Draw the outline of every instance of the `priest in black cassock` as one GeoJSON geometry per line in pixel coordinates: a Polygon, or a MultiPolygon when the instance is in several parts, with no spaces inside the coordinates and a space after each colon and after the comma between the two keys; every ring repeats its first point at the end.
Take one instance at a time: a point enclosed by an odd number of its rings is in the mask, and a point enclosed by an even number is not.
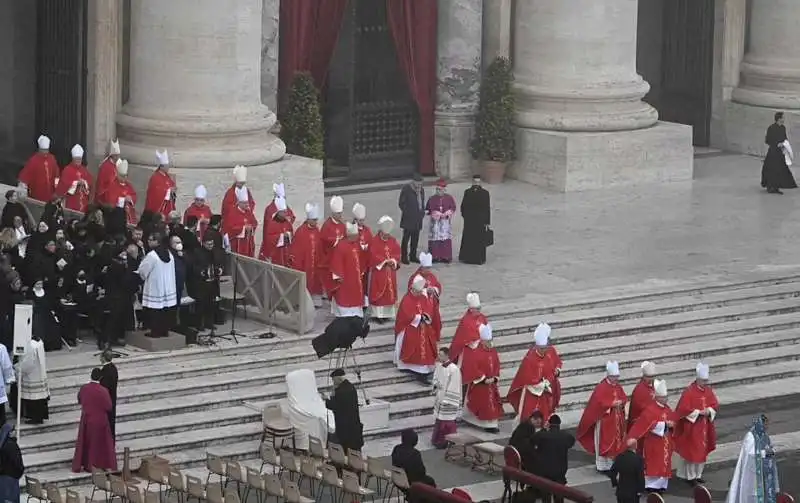
{"type": "Polygon", "coordinates": [[[464,222],[464,226],[460,246],[459,261],[466,264],[481,265],[486,262],[486,248],[492,244],[489,239],[491,233],[490,226],[491,222],[490,195],[488,191],[481,186],[480,176],[476,175],[473,178],[473,185],[465,191],[460,209],[464,222]]]}
{"type": "Polygon", "coordinates": [[[116,410],[118,379],[118,372],[117,368],[113,362],[113,352],[107,348],[101,355],[101,359],[102,367],[100,368],[101,376],[99,382],[102,386],[108,390],[111,400],[112,407],[109,413],[109,421],[112,437],[116,438],[115,424],[116,422],[116,410]]]}
{"type": "Polygon", "coordinates": [[[357,391],[354,385],[347,380],[343,369],[339,368],[330,373],[334,384],[334,391],[330,398],[325,400],[326,408],[333,412],[336,427],[335,432],[335,438],[330,439],[335,443],[339,443],[344,449],[346,454],[349,450],[360,450],[363,445],[363,426],[360,419],[357,391]]]}
{"type": "Polygon", "coordinates": [[[762,187],[766,188],[768,193],[782,194],[781,189],[792,189],[798,187],[787,164],[787,159],[791,159],[791,154],[786,153],[792,151],[789,143],[785,126],[783,112],[777,112],[774,116],[774,123],[767,128],[765,142],[769,147],[763,163],[761,183],[762,187]]]}

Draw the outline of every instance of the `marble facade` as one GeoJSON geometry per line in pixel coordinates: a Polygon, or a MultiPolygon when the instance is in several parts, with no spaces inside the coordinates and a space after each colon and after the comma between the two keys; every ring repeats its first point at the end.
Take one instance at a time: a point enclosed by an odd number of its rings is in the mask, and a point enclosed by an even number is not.
{"type": "MultiPolygon", "coordinates": [[[[459,180],[474,169],[469,150],[482,70],[499,54],[514,59],[519,97],[519,161],[508,171],[510,176],[561,191],[691,177],[691,134],[686,126],[658,122],[657,113],[642,100],[648,84],[636,74],[636,0],[613,0],[600,4],[586,0],[545,1],[541,0],[438,0],[440,5],[438,50],[439,54],[436,120],[436,167],[440,174],[459,180]]],[[[132,43],[130,49],[130,101],[122,108],[121,1],[99,0],[90,2],[87,107],[87,158],[93,167],[103,158],[109,138],[121,136],[125,156],[143,169],[152,168],[154,148],[168,148],[174,156],[179,184],[189,187],[198,182],[226,186],[233,163],[250,164],[253,179],[299,176],[292,198],[322,200],[321,165],[297,175],[277,165],[286,161],[279,141],[268,133],[275,120],[279,47],[279,0],[236,0],[222,8],[215,2],[132,0],[132,43]],[[207,24],[196,47],[181,42],[201,21],[207,24]],[[213,117],[213,126],[197,124],[202,117],[213,117]],[[143,5],[158,16],[141,17],[143,5]],[[191,89],[181,83],[191,80],[191,89]]],[[[711,136],[711,146],[755,154],[763,153],[763,134],[776,109],[786,110],[789,127],[800,123],[800,79],[796,71],[797,34],[790,27],[796,7],[791,0],[716,0],[711,136]],[[750,44],[745,55],[745,33],[749,24],[750,44]]],[[[5,144],[17,152],[30,143],[15,136],[34,135],[32,120],[15,129],[6,126],[22,123],[24,97],[21,81],[0,78],[0,90],[13,85],[13,105],[0,112],[0,154],[5,144]]],[[[0,10],[11,13],[12,0],[0,0],[0,10]]],[[[14,64],[23,59],[16,47],[14,64]]],[[[148,178],[146,171],[132,177],[148,178]]],[[[21,20],[23,9],[13,15],[21,20]]]]}

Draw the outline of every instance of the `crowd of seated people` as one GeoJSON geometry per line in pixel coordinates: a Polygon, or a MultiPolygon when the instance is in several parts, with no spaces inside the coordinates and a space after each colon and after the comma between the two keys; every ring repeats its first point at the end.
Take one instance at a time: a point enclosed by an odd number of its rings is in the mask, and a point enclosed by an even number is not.
{"type": "Polygon", "coordinates": [[[224,261],[223,241],[218,229],[220,218],[214,218],[202,237],[198,237],[198,226],[182,223],[177,212],[166,223],[159,214],[145,211],[136,227],[127,226],[124,209],[93,206],[83,215],[65,213],[62,200],[57,198],[46,204],[40,218],[36,221],[25,203],[20,201],[17,191],[8,191],[0,220],[0,341],[12,352],[15,304],[28,303],[34,305],[32,331],[41,338],[47,351],[58,350],[65,344],[73,346],[80,342],[78,335],[81,328],[90,329],[96,334],[98,349],[124,344],[125,331],[141,325],[148,329],[147,313],[140,310],[142,282],[138,269],[143,258],[153,247],[166,246],[175,260],[177,290],[183,299],[170,313],[169,324],[197,332],[211,329],[220,321],[216,304],[219,297],[219,283],[224,261]]]}

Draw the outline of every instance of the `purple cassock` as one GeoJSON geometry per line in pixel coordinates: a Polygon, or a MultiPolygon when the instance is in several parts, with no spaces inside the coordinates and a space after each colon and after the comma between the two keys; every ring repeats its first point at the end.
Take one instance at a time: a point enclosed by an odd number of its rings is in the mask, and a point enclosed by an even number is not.
{"type": "Polygon", "coordinates": [[[93,468],[112,471],[117,471],[117,460],[114,441],[109,422],[109,413],[112,408],[111,398],[107,389],[97,382],[93,381],[82,386],[78,394],[78,401],[81,406],[81,416],[72,467],[72,471],[76,473],[84,471],[89,472],[93,468]]]}
{"type": "Polygon", "coordinates": [[[437,194],[430,197],[426,205],[426,213],[430,216],[428,234],[428,246],[434,262],[450,262],[452,259],[452,219],[456,210],[456,202],[452,196],[442,191],[437,191],[437,194]]]}

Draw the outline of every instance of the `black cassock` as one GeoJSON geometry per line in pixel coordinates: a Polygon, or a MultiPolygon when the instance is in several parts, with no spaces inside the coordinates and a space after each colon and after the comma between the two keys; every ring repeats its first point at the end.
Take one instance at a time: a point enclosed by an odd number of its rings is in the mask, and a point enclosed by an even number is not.
{"type": "Polygon", "coordinates": [[[616,457],[608,475],[609,475],[613,487],[616,488],[616,495],[618,503],[639,503],[639,497],[637,496],[645,491],[644,460],[638,453],[627,450],[616,457]]]}
{"type": "Polygon", "coordinates": [[[353,450],[360,450],[363,445],[363,426],[360,420],[360,416],[358,406],[358,398],[355,386],[347,380],[344,381],[336,387],[332,396],[326,400],[326,407],[333,412],[336,427],[335,432],[336,439],[343,448],[353,450]]]}
{"type": "Polygon", "coordinates": [[[785,126],[774,123],[768,127],[766,134],[765,142],[769,147],[763,163],[762,170],[761,186],[770,189],[789,189],[798,187],[789,168],[786,164],[783,152],[779,144],[788,139],[785,126]]]}
{"type": "Polygon", "coordinates": [[[459,261],[469,264],[480,265],[486,263],[486,254],[488,230],[491,223],[490,196],[488,191],[478,185],[474,185],[465,191],[460,209],[464,222],[464,227],[460,244],[459,261]]]}
{"type": "Polygon", "coordinates": [[[112,407],[109,413],[109,419],[112,435],[115,439],[116,406],[117,399],[118,373],[117,367],[111,361],[101,367],[101,377],[99,382],[103,387],[107,389],[111,398],[112,407]]]}

